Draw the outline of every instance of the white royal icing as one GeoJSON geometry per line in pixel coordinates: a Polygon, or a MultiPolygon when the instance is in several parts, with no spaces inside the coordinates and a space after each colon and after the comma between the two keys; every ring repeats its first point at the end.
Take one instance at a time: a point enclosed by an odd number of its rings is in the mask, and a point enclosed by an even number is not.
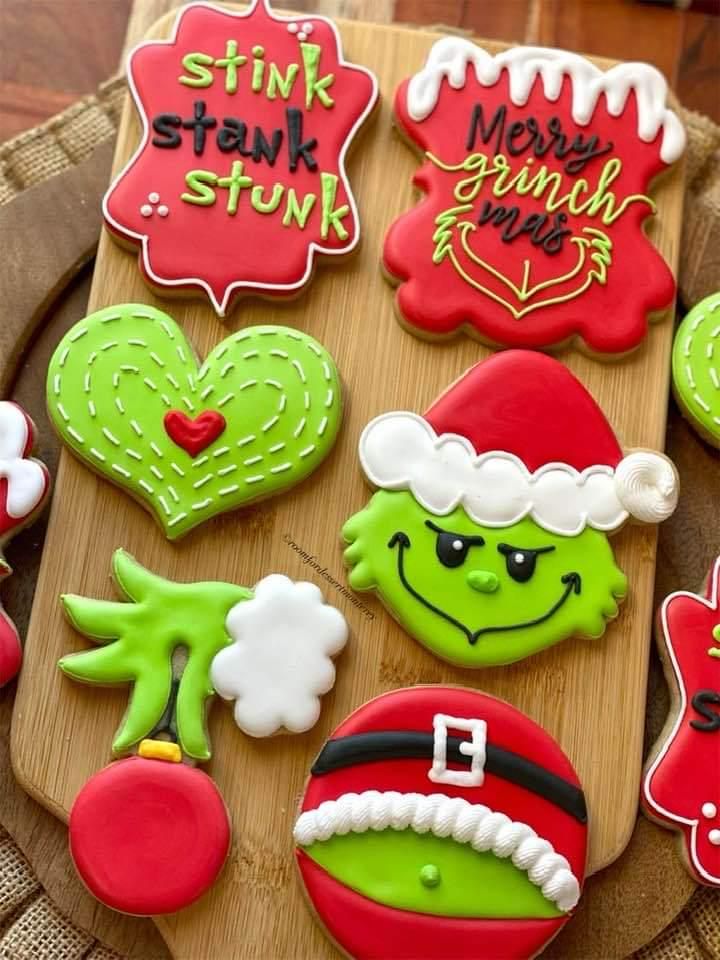
{"type": "Polygon", "coordinates": [[[309,730],[319,718],[320,696],[332,688],[335,678],[335,669],[331,658],[341,651],[347,641],[348,629],[345,619],[337,609],[325,603],[319,587],[307,582],[296,582],[275,573],[261,580],[254,589],[254,598],[236,604],[227,615],[226,628],[234,643],[220,651],[211,662],[211,677],[214,688],[222,698],[235,700],[234,716],[237,724],[245,733],[257,737],[269,736],[282,728],[295,733],[309,730]]]}
{"type": "Polygon", "coordinates": [[[638,137],[645,142],[652,142],[662,129],[661,158],[668,165],[683,154],[686,142],[685,129],[677,116],[667,105],[668,84],[662,74],[650,65],[642,63],[622,63],[604,72],[584,57],[566,51],[537,47],[517,46],[493,55],[465,38],[445,37],[433,44],[423,69],[410,79],[407,94],[407,108],[412,120],[421,121],[431,114],[438,102],[443,78],[455,89],[464,88],[468,66],[473,66],[478,83],[489,87],[496,83],[503,69],[508,71],[511,101],[521,107],[527,102],[536,78],[540,76],[546,98],[554,103],[560,95],[564,76],[570,76],[572,85],[572,118],[580,126],[586,126],[592,118],[600,96],[605,94],[609,115],[618,116],[623,112],[630,92],[635,91],[638,117],[638,137]]]}
{"type": "Polygon", "coordinates": [[[489,527],[509,526],[528,516],[549,532],[570,536],[578,534],[587,526],[600,531],[611,531],[622,525],[630,515],[646,522],[657,522],[672,514],[677,502],[677,478],[673,467],[663,455],[646,452],[630,453],[615,469],[607,465],[594,465],[580,472],[567,464],[550,463],[531,473],[517,456],[499,450],[478,455],[467,438],[454,434],[437,435],[427,420],[409,411],[382,414],[367,425],[360,438],[359,453],[364,472],[373,485],[388,490],[409,490],[420,504],[431,513],[442,517],[461,505],[474,522],[489,527]]]}
{"type": "Polygon", "coordinates": [[[472,804],[461,798],[450,798],[442,794],[401,793],[394,791],[370,791],[343,794],[336,800],[324,801],[315,809],[302,812],[294,827],[294,842],[304,847],[337,835],[373,831],[411,829],[419,834],[430,833],[438,837],[450,837],[457,842],[469,845],[478,852],[490,851],[499,858],[510,858],[515,866],[527,874],[529,880],[540,889],[545,897],[563,911],[569,911],[577,904],[580,894],[580,885],[565,857],[557,853],[549,841],[540,837],[529,825],[515,821],[480,804],[472,804]]]}
{"type": "Polygon", "coordinates": [[[21,409],[14,403],[7,401],[0,401],[0,478],[6,479],[8,487],[6,509],[9,516],[15,519],[23,518],[29,515],[41,501],[46,489],[46,474],[38,461],[24,457],[29,437],[27,420],[21,409]]]}
{"type": "Polygon", "coordinates": [[[436,714],[433,719],[433,764],[427,775],[431,782],[474,787],[481,786],[484,781],[484,768],[486,760],[487,722],[474,718],[460,718],[442,714],[436,714]],[[447,740],[448,728],[470,732],[471,740],[462,742],[459,747],[460,754],[471,757],[470,770],[462,771],[447,769],[447,740]]]}

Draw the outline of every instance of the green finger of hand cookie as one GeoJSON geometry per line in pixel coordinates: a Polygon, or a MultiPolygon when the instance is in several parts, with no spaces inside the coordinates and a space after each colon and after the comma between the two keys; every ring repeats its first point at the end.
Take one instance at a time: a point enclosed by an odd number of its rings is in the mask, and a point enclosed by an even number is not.
{"type": "Polygon", "coordinates": [[[495,918],[548,918],[562,916],[560,912],[510,859],[500,859],[491,852],[479,852],[450,838],[416,833],[411,829],[398,831],[390,829],[334,836],[328,840],[318,841],[303,850],[336,879],[361,894],[388,906],[420,913],[452,917],[495,918]]]}
{"type": "Polygon", "coordinates": [[[706,439],[715,445],[720,445],[720,292],[706,298],[695,306],[684,318],[677,331],[674,341],[672,359],[673,386],[681,409],[706,439]]]}
{"type": "Polygon", "coordinates": [[[175,539],[209,517],[285,490],[310,474],[330,452],[341,421],[342,403],[339,377],[331,356],[310,336],[288,328],[264,326],[247,328],[223,340],[200,367],[180,327],[168,315],[148,306],[125,304],[101,310],[75,325],[57,346],[48,370],[47,395],[50,418],[64,441],[93,468],[149,505],[168,537],[175,539]]]}

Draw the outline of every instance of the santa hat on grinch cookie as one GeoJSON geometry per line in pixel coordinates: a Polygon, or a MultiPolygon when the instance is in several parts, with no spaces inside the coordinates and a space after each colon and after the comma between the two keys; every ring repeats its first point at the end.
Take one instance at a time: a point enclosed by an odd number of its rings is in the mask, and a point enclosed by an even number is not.
{"type": "Polygon", "coordinates": [[[480,525],[495,527],[509,526],[528,516],[550,532],[572,537],[588,527],[607,533],[620,527],[630,518],[647,523],[661,522],[674,512],[679,494],[678,474],[670,460],[660,453],[642,450],[624,454],[613,431],[593,397],[564,365],[545,354],[509,349],[475,365],[457,381],[421,416],[411,412],[391,412],[378,416],[367,425],[360,438],[359,451],[363,470],[373,486],[390,491],[409,490],[422,507],[440,517],[460,506],[480,525]]]}

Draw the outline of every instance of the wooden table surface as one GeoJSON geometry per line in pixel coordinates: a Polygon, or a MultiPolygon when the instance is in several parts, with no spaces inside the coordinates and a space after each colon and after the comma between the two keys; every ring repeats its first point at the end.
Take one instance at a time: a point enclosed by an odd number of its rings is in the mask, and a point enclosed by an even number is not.
{"type": "MultiPolygon", "coordinates": [[[[429,24],[443,24],[500,40],[564,47],[586,53],[626,60],[644,60],[659,66],[685,106],[720,120],[720,0],[694,0],[690,11],[630,0],[368,0],[360,4],[364,19],[429,24]]],[[[0,0],[0,143],[60,111],[117,70],[132,0],[0,0]]],[[[276,5],[291,6],[287,0],[276,5]]]]}

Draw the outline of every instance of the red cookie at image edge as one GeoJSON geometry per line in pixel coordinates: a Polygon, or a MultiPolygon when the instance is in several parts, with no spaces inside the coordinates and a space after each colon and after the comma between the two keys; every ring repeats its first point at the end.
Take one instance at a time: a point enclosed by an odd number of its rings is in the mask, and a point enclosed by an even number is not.
{"type": "Polygon", "coordinates": [[[443,960],[449,956],[459,960],[518,960],[536,955],[562,927],[579,899],[586,864],[587,816],[583,792],[569,760],[545,731],[509,704],[471,689],[427,686],[393,691],[364,704],[335,730],[314,763],[294,829],[299,870],[310,903],[333,941],[355,960],[443,960]]]}
{"type": "Polygon", "coordinates": [[[552,347],[578,336],[591,352],[621,354],[638,346],[646,334],[648,318],[673,304],[675,285],[671,270],[644,232],[657,207],[648,193],[650,182],[681,156],[685,145],[685,129],[669,106],[666,81],[654,67],[644,64],[619,64],[605,72],[577,54],[544,48],[514,47],[493,56],[467,39],[447,36],[434,44],[422,69],[398,88],[393,106],[398,127],[423,157],[413,183],[424,193],[419,203],[392,224],[386,236],[383,263],[390,280],[399,285],[396,302],[401,321],[415,334],[431,337],[449,336],[463,329],[490,344],[534,348],[552,347]]]}
{"type": "Polygon", "coordinates": [[[221,317],[241,294],[284,298],[299,293],[311,277],[316,255],[334,257],[352,252],[360,238],[358,213],[345,168],[346,151],[377,101],[377,81],[369,70],[344,60],[340,36],[331,21],[317,16],[279,17],[265,0],[254,0],[249,9],[239,13],[199,2],[180,10],[170,40],[142,42],[129,56],[128,81],[142,125],[141,145],[108,190],[103,206],[106,225],[117,240],[138,250],[140,267],[147,282],[160,293],[204,291],[221,317]]]}

